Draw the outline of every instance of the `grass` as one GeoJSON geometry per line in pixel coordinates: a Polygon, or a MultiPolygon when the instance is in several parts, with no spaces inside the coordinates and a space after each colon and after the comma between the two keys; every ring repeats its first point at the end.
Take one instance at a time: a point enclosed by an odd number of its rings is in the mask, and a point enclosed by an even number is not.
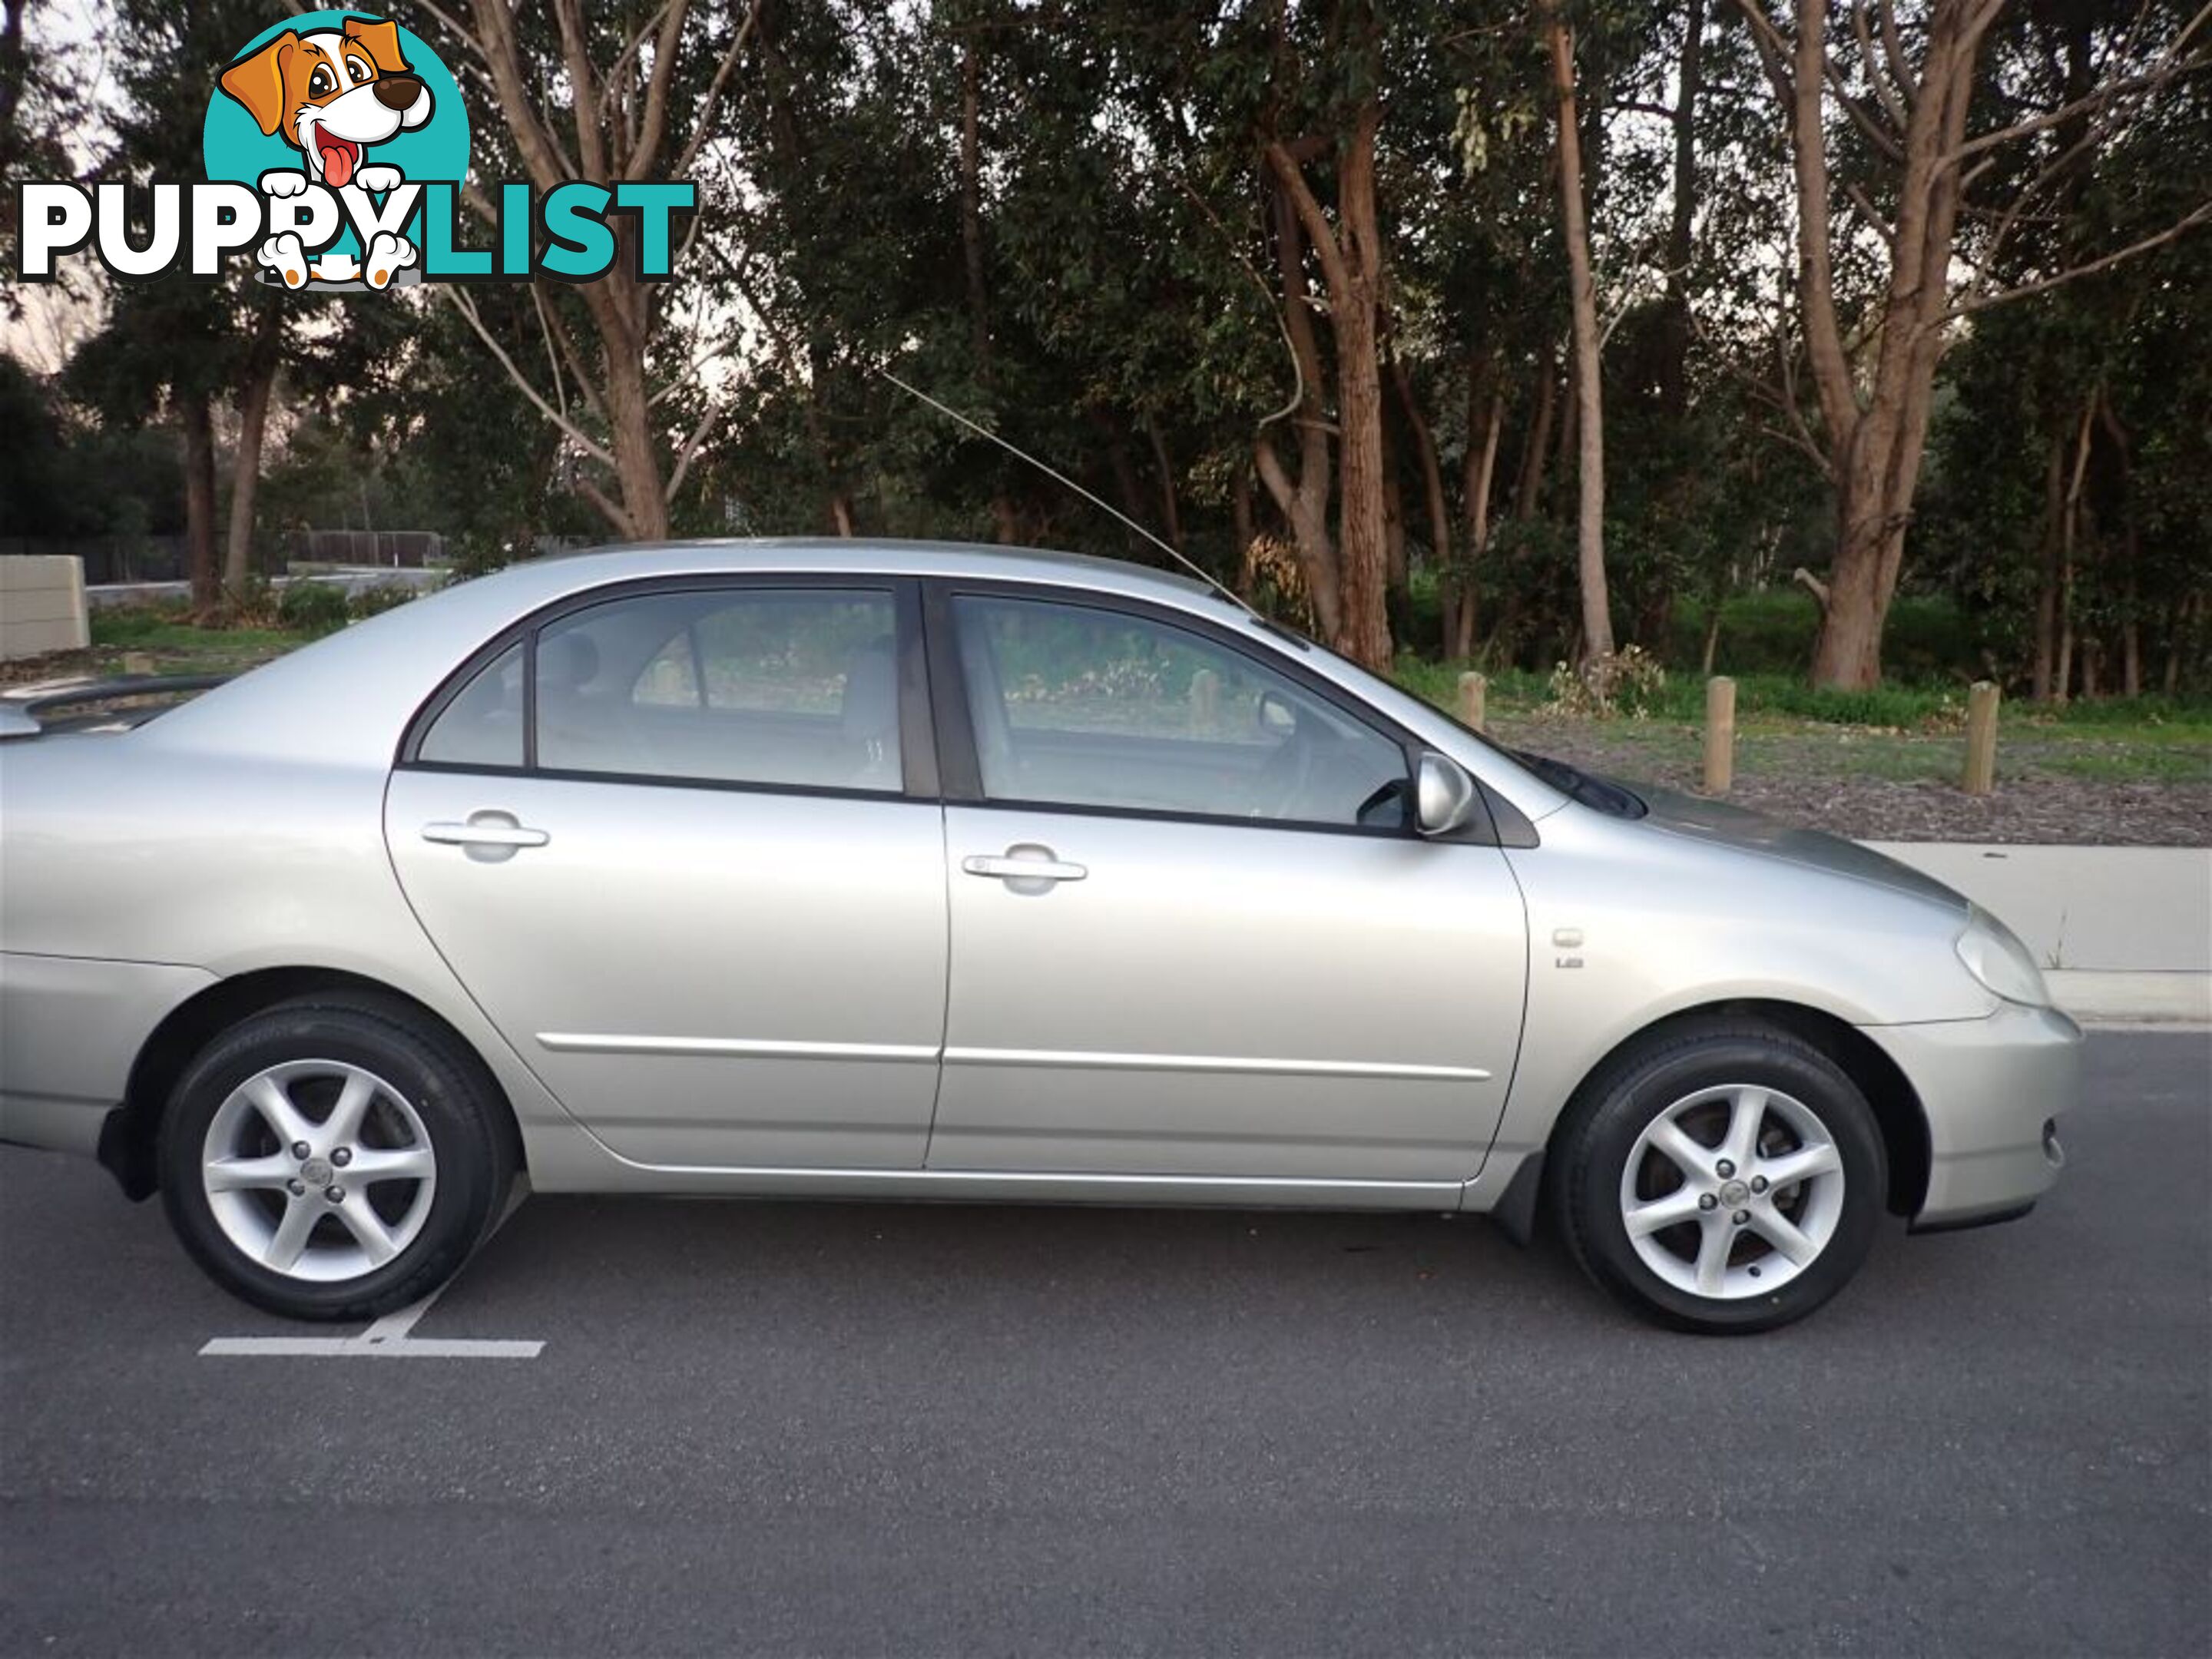
{"type": "Polygon", "coordinates": [[[97,608],[89,616],[91,646],[86,666],[93,672],[109,673],[123,672],[125,655],[149,657],[154,672],[163,673],[236,673],[286,653],[307,641],[307,634],[279,627],[208,628],[193,625],[179,611],[165,606],[97,608]]]}
{"type": "MultiPolygon", "coordinates": [[[[1887,684],[1868,692],[1814,691],[1797,675],[1751,673],[1737,677],[1738,769],[1747,773],[1799,770],[1812,775],[1952,781],[1959,774],[1965,723],[1964,690],[1940,685],[1887,684]]],[[[1999,750],[2004,773],[2105,781],[2212,783],[2212,699],[2152,696],[2048,708],[2013,702],[2000,712],[1999,750]]],[[[1487,677],[1487,720],[1506,740],[1540,749],[1546,733],[1569,726],[1623,754],[1622,766],[1669,769],[1693,766],[1702,739],[1705,684],[1694,674],[1671,673],[1632,711],[1599,719],[1561,711],[1553,702],[1549,678],[1514,669],[1487,677]]],[[[1469,665],[1403,659],[1394,672],[1405,687],[1448,711],[1456,713],[1458,677],[1469,665]]]]}

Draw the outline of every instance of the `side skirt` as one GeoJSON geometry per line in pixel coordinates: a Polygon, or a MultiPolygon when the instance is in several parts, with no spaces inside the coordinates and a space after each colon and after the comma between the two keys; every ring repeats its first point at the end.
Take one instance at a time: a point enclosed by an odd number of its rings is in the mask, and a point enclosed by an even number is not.
{"type": "Polygon", "coordinates": [[[1016,1171],[659,1166],[596,1159],[587,1167],[532,1158],[533,1190],[892,1201],[1080,1203],[1143,1206],[1279,1207],[1323,1210],[1379,1209],[1458,1211],[1464,1187],[1458,1182],[1342,1181],[1016,1171]]]}

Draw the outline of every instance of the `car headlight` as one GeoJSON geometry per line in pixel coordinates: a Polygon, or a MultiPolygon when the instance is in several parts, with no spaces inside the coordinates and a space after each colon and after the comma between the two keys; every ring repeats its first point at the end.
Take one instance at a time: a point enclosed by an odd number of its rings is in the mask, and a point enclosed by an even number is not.
{"type": "Polygon", "coordinates": [[[2023,943],[1993,916],[1976,908],[1956,943],[1957,955],[1978,983],[2003,1000],[2032,1006],[2050,1006],[2050,995],[2039,965],[2023,943]]]}

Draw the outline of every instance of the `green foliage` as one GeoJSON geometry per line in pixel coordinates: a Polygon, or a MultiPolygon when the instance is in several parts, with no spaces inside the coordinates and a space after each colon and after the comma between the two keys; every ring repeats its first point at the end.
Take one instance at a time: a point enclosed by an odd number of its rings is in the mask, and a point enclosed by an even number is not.
{"type": "MultiPolygon", "coordinates": [[[[1796,588],[1735,594],[1723,602],[1713,672],[1735,675],[1797,673],[1809,657],[1820,617],[1811,594],[1796,588]]],[[[1972,616],[1955,600],[1937,595],[1907,595],[1893,605],[1885,652],[1892,679],[1910,683],[1939,680],[1969,681],[1984,675],[1972,616]]],[[[1694,669],[1699,662],[1705,629],[1711,613],[1711,601],[1690,599],[1675,606],[1662,650],[1670,666],[1694,669]]]]}
{"type": "Polygon", "coordinates": [[[277,617],[285,629],[313,638],[337,631],[350,619],[349,599],[344,589],[333,584],[301,579],[284,586],[276,607],[277,617]]]}
{"type": "Polygon", "coordinates": [[[398,582],[373,583],[356,590],[348,596],[346,611],[350,619],[358,620],[378,615],[410,602],[417,597],[417,590],[410,586],[398,582]]]}
{"type": "MultiPolygon", "coordinates": [[[[1463,599],[1496,694],[1542,702],[1551,665],[1578,654],[1574,462],[1551,92],[1529,8],[1482,14],[1437,0],[1164,8],[1150,0],[692,1],[669,107],[677,125],[700,105],[720,45],[750,26],[710,142],[698,154],[702,227],[649,331],[656,384],[697,350],[709,365],[655,408],[668,441],[715,415],[671,516],[680,534],[860,533],[1021,541],[1163,562],[1108,514],[890,385],[886,369],[986,423],[1225,577],[1243,568],[1248,534],[1286,540],[1285,520],[1254,470],[1255,437],[1295,455],[1302,380],[1330,430],[1340,419],[1328,309],[1288,298],[1321,276],[1278,264],[1265,145],[1287,143],[1329,213],[1351,110],[1379,88],[1378,199],[1385,298],[1384,440],[1409,574],[1391,609],[1400,644],[1433,655],[1463,599]],[[1470,486],[1497,410],[1485,545],[1472,545],[1470,486]],[[1316,373],[1298,369],[1284,337],[1293,313],[1315,327],[1316,373]],[[973,202],[965,199],[963,135],[973,84],[977,155],[973,202]]],[[[1630,694],[1654,718],[1694,717],[1711,618],[1715,664],[1786,717],[1910,725],[1984,676],[2025,690],[2052,583],[2050,467],[2094,408],[2071,585],[2076,683],[2094,653],[2110,691],[2132,644],[2143,685],[2212,690],[2212,269],[2204,234],[1956,324],[1883,655],[1889,685],[1852,703],[1795,697],[1820,619],[1791,571],[1827,569],[1835,523],[1798,337],[1776,323],[1794,187],[1748,29],[1737,8],[1703,7],[1703,97],[1689,111],[1688,247],[1669,252],[1687,7],[1576,0],[1572,18],[1604,347],[1608,560],[1616,632],[1667,670],[1630,694]]],[[[462,576],[605,533],[577,485],[599,474],[516,387],[455,309],[424,290],[374,304],[294,300],[258,501],[256,547],[271,556],[293,530],[368,522],[441,532],[462,576]]],[[[131,535],[174,531],[181,517],[175,411],[205,398],[225,442],[264,295],[243,280],[123,283],[64,374],[51,380],[0,361],[0,535],[131,535]]],[[[1996,203],[2063,153],[2055,128],[1978,167],[1960,247],[2012,282],[2142,240],[2212,194],[2212,82],[2199,74],[2150,90],[2064,179],[2065,192],[1995,246],[1996,203]]],[[[118,118],[106,171],[189,177],[211,79],[267,8],[115,0],[118,118]]],[[[2097,62],[2125,56],[2127,18],[2090,6],[2008,7],[1991,31],[1974,122],[2057,107],[2068,27],[2085,27],[2097,62]]],[[[586,431],[605,431],[553,335],[594,350],[586,292],[484,283],[471,289],[486,331],[586,431]]],[[[1879,244],[1850,216],[1892,210],[1879,168],[1853,141],[1837,155],[1838,304],[1853,327],[1878,315],[1879,244]]],[[[584,8],[585,47],[605,63],[657,14],[647,0],[584,8]]],[[[514,137],[483,94],[471,94],[479,174],[519,176],[514,137]]],[[[517,22],[533,77],[558,79],[564,46],[550,10],[524,7],[517,22]]],[[[2171,33],[2182,11],[2153,0],[2142,38],[2171,33]]]]}
{"type": "Polygon", "coordinates": [[[1563,714],[1604,717],[1623,714],[1642,719],[1665,703],[1668,684],[1666,671],[1640,647],[1631,642],[1616,652],[1595,657],[1577,670],[1563,662],[1556,665],[1549,681],[1550,707],[1563,714]]]}

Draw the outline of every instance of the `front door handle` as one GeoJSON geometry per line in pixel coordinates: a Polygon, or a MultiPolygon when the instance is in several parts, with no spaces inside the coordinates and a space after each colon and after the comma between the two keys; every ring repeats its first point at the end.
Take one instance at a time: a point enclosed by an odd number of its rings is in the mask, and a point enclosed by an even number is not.
{"type": "Polygon", "coordinates": [[[511,813],[495,811],[473,812],[466,822],[434,822],[424,824],[420,834],[426,842],[461,846],[471,858],[482,861],[504,860],[520,849],[543,847],[550,841],[547,831],[520,824],[511,813]]]}
{"type": "Polygon", "coordinates": [[[1036,844],[1019,844],[1009,848],[1004,855],[970,855],[963,860],[962,869],[969,875],[1017,882],[1053,883],[1083,880],[1088,875],[1087,866],[1058,860],[1050,848],[1036,844]]]}

